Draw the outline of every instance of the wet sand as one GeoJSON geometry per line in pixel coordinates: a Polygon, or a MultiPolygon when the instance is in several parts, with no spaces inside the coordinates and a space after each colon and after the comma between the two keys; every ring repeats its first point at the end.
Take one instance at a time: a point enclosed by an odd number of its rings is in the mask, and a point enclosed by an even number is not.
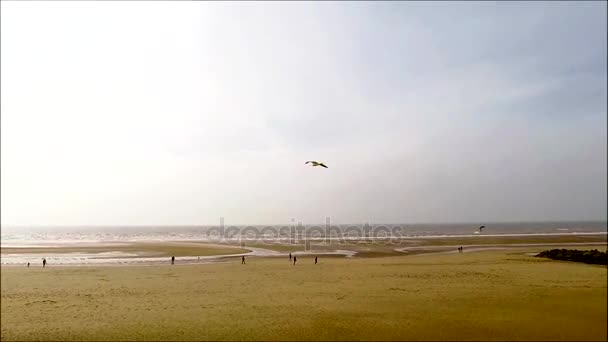
{"type": "Polygon", "coordinates": [[[2,256],[2,265],[7,266],[22,266],[29,262],[36,266],[41,263],[42,258],[46,258],[50,266],[55,265],[122,265],[167,263],[172,255],[182,262],[193,262],[198,261],[202,263],[217,261],[218,258],[225,257],[238,256],[251,253],[253,249],[245,249],[234,246],[178,242],[137,242],[133,243],[119,243],[77,244],[37,247],[1,248],[2,256]]]}
{"type": "Polygon", "coordinates": [[[23,247],[1,247],[3,266],[23,266],[28,262],[37,265],[41,263],[42,258],[46,258],[50,265],[146,265],[163,264],[169,262],[171,256],[175,256],[177,264],[222,262],[230,258],[243,256],[252,257],[283,257],[291,253],[295,255],[316,255],[326,257],[378,257],[407,254],[448,253],[456,252],[457,246],[465,246],[465,254],[483,248],[510,248],[540,246],[560,246],[567,244],[584,246],[597,245],[600,249],[606,247],[606,234],[564,234],[560,235],[533,235],[527,236],[513,235],[497,236],[493,235],[469,237],[468,236],[409,239],[386,241],[347,240],[340,243],[333,242],[329,244],[311,243],[306,251],[303,244],[294,244],[246,242],[236,245],[225,243],[211,243],[203,241],[174,241],[160,242],[156,241],[76,243],[23,247]]]}

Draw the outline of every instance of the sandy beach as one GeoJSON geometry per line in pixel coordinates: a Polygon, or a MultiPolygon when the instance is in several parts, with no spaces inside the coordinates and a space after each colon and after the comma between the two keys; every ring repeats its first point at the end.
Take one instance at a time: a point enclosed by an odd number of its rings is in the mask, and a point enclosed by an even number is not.
{"type": "MultiPolygon", "coordinates": [[[[536,258],[529,255],[547,248],[542,246],[520,246],[495,250],[476,250],[460,254],[404,255],[368,258],[321,257],[319,264],[315,265],[313,256],[300,255],[295,266],[285,257],[247,257],[247,265],[241,265],[240,257],[225,258],[224,262],[198,265],[189,264],[110,267],[106,266],[84,267],[2,267],[1,280],[2,340],[343,340],[606,340],[607,267],[536,258]]],[[[606,249],[605,242],[594,245],[571,245],[563,248],[606,249]]]]}
{"type": "Polygon", "coordinates": [[[608,134],[607,1],[135,1],[1,1],[0,238],[0,341],[608,341],[608,134]]]}

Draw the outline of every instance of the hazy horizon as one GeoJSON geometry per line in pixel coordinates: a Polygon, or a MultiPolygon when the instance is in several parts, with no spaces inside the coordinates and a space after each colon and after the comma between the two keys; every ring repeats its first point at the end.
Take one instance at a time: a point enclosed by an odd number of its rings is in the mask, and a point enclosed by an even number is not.
{"type": "MultiPolygon", "coordinates": [[[[493,225],[491,224],[504,225],[533,224],[573,224],[577,223],[604,224],[608,224],[608,220],[572,220],[550,221],[515,221],[471,221],[467,222],[463,221],[443,222],[330,222],[330,225],[340,225],[344,226],[353,225],[363,225],[367,224],[374,225],[409,225],[414,226],[433,225],[437,226],[460,225],[471,225],[476,227],[481,224],[486,225],[493,225]]],[[[20,228],[24,227],[39,228],[118,228],[123,227],[127,228],[150,227],[182,227],[187,228],[191,227],[195,228],[204,227],[217,227],[223,225],[219,223],[197,224],[124,224],[100,225],[27,225],[22,225],[2,224],[2,227],[11,227],[20,228]]],[[[256,227],[271,226],[293,226],[299,223],[306,226],[325,226],[326,222],[316,221],[318,222],[284,222],[265,224],[261,223],[231,222],[225,222],[224,226],[252,226],[256,227]]]]}
{"type": "Polygon", "coordinates": [[[328,216],[338,224],[387,222],[421,224],[489,222],[605,222],[607,218],[607,2],[336,2],[1,2],[1,226],[180,226],[217,225],[223,216],[227,225],[288,225],[291,219],[317,225],[328,216]],[[315,168],[303,164],[308,160],[324,161],[329,169],[315,168]]]}

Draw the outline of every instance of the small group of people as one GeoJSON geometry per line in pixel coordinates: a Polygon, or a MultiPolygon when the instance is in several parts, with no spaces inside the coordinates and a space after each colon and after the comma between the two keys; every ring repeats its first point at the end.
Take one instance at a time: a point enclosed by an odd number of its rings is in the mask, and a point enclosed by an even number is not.
{"type": "MultiPolygon", "coordinates": [[[[295,255],[292,257],[291,251],[289,254],[290,263],[291,262],[293,258],[293,265],[295,265],[297,261],[297,257],[295,255]]],[[[316,255],[315,258],[314,263],[317,264],[318,262],[318,258],[316,255]]]]}
{"type": "MultiPolygon", "coordinates": [[[[43,258],[42,260],[42,264],[43,268],[45,268],[47,263],[46,258],[43,258]]],[[[30,262],[27,262],[27,266],[29,269],[30,265],[30,262]]]]}
{"type": "Polygon", "coordinates": [[[458,247],[458,249],[459,253],[463,253],[463,247],[461,246],[462,247],[458,247]]]}
{"type": "MultiPolygon", "coordinates": [[[[293,259],[293,265],[295,265],[297,261],[297,257],[292,255],[290,252],[289,255],[290,263],[293,259]]],[[[241,260],[241,264],[246,264],[245,256],[242,256],[241,260]]],[[[174,265],[175,263],[175,256],[172,256],[171,259],[171,265],[174,265]]],[[[318,258],[319,257],[315,256],[314,263],[317,264],[318,262],[318,258]]],[[[43,259],[43,268],[45,264],[46,266],[46,261],[47,260],[43,259]]],[[[200,260],[200,257],[197,259],[200,260]]],[[[29,268],[29,264],[28,262],[28,266],[29,268]]]]}

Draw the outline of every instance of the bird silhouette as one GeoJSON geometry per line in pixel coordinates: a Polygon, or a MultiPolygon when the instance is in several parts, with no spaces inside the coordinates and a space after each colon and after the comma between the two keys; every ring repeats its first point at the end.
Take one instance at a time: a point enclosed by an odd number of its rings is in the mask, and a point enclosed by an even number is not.
{"type": "Polygon", "coordinates": [[[315,161],[308,161],[304,163],[307,164],[311,163],[313,167],[320,166],[326,168],[328,168],[324,163],[315,161]]]}

